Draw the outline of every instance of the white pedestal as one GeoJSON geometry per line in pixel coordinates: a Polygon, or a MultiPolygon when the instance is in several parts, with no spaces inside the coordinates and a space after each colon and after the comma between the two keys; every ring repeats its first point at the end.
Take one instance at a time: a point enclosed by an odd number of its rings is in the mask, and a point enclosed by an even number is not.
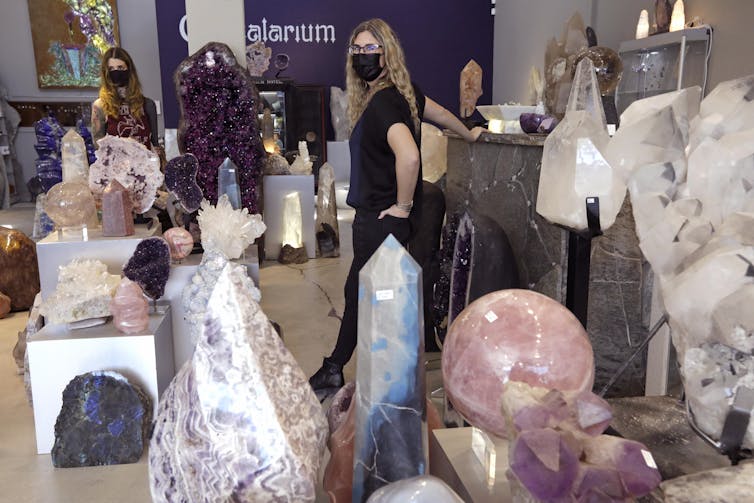
{"type": "MultiPolygon", "coordinates": [[[[199,267],[203,255],[196,254],[187,256],[180,264],[171,264],[171,271],[162,300],[170,303],[172,316],[174,365],[176,372],[191,358],[194,348],[190,336],[190,332],[183,305],[182,298],[184,288],[189,283],[199,267]]],[[[247,266],[247,273],[259,288],[259,259],[256,245],[252,245],[246,251],[244,259],[238,259],[233,261],[247,266]]]]}
{"type": "Polygon", "coordinates": [[[486,473],[485,468],[473,451],[472,427],[464,428],[437,429],[429,434],[430,474],[445,481],[465,502],[484,503],[504,503],[512,501],[508,481],[505,474],[508,467],[508,440],[493,438],[496,461],[493,473],[486,473]]]}
{"type": "Polygon", "coordinates": [[[43,301],[55,290],[57,283],[59,266],[67,264],[74,259],[95,259],[107,264],[110,274],[119,274],[141,240],[153,235],[154,230],[147,230],[145,225],[137,225],[135,229],[135,235],[124,237],[102,237],[101,227],[88,230],[88,240],[84,241],[64,238],[59,240],[57,231],[52,233],[37,243],[36,247],[40,278],[40,290],[43,301]]]}
{"type": "Polygon", "coordinates": [[[54,427],[62,405],[62,392],[72,379],[78,375],[94,371],[111,370],[122,374],[141,389],[152,399],[155,416],[159,397],[169,384],[174,375],[174,371],[170,308],[166,305],[158,305],[158,313],[151,314],[149,325],[143,334],[128,335],[118,332],[112,323],[86,329],[70,331],[63,325],[48,325],[30,338],[27,347],[34,407],[34,417],[38,454],[49,453],[54,443],[54,427]]]}
{"type": "Polygon", "coordinates": [[[347,141],[327,141],[327,162],[333,166],[335,175],[335,183],[342,182],[346,184],[350,181],[350,153],[349,142],[347,141]]]}
{"type": "Polygon", "coordinates": [[[314,228],[315,218],[314,175],[270,175],[263,178],[264,204],[263,218],[267,228],[265,235],[265,255],[267,260],[276,260],[280,252],[283,233],[283,201],[285,196],[292,192],[299,192],[302,214],[302,238],[309,258],[316,258],[316,248],[314,228]]]}

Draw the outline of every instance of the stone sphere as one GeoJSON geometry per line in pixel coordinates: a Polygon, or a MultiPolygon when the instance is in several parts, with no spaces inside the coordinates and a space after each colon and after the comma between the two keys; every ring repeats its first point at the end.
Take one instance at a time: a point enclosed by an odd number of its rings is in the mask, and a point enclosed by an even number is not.
{"type": "Polygon", "coordinates": [[[621,78],[623,70],[623,64],[621,59],[617,52],[607,47],[595,46],[584,49],[573,56],[572,72],[575,72],[576,67],[581,60],[586,57],[592,61],[597,77],[598,84],[602,95],[609,95],[613,93],[617,86],[621,78]]]}
{"type": "Polygon", "coordinates": [[[594,365],[592,348],[586,331],[572,313],[555,300],[530,290],[508,289],[490,293],[478,299],[464,309],[452,324],[443,346],[442,367],[445,392],[456,409],[473,425],[501,437],[506,436],[502,405],[503,386],[509,380],[525,382],[530,385],[563,391],[578,390],[591,390],[594,379],[594,365]]]}
{"type": "Polygon", "coordinates": [[[62,182],[55,185],[48,191],[44,210],[57,226],[61,227],[78,226],[91,222],[96,213],[94,198],[87,184],[78,182],[62,182]]]}
{"type": "Polygon", "coordinates": [[[171,258],[176,261],[181,260],[189,255],[193,249],[194,241],[193,237],[189,231],[181,227],[174,227],[167,230],[163,235],[163,237],[169,245],[171,258]]]}

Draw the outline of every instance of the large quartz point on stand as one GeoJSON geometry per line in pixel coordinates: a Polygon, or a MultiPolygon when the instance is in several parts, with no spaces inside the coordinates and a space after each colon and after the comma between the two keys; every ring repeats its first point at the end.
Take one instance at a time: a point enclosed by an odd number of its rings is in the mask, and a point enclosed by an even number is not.
{"type": "Polygon", "coordinates": [[[61,146],[62,168],[62,176],[63,182],[71,182],[76,181],[86,183],[88,179],[88,171],[89,165],[86,145],[83,138],[77,133],[75,129],[70,129],[63,137],[61,146]]]}
{"type": "Polygon", "coordinates": [[[238,179],[238,168],[230,158],[226,158],[218,168],[218,196],[227,195],[231,206],[236,210],[241,209],[241,197],[238,179]]]}
{"type": "Polygon", "coordinates": [[[421,269],[394,237],[390,234],[359,273],[358,349],[353,493],[351,501],[362,503],[378,488],[388,483],[423,474],[426,468],[423,446],[422,421],[425,411],[423,349],[422,286],[421,269]]]}
{"type": "Polygon", "coordinates": [[[538,213],[551,222],[577,232],[584,232],[589,228],[585,203],[586,198],[599,197],[599,223],[603,232],[612,225],[624,199],[626,188],[625,184],[604,157],[609,138],[606,129],[605,118],[592,61],[585,57],[578,65],[565,117],[545,141],[536,209],[538,213]]]}
{"type": "Polygon", "coordinates": [[[149,479],[154,502],[192,501],[244,501],[311,502],[315,500],[318,468],[327,433],[327,423],[320,405],[303,372],[275,332],[270,322],[252,296],[249,287],[251,280],[245,274],[236,274],[228,264],[220,274],[209,302],[202,335],[191,360],[183,366],[164,393],[160,402],[149,452],[149,479]]]}
{"type": "Polygon", "coordinates": [[[337,257],[340,255],[339,244],[339,230],[337,216],[337,208],[335,188],[335,175],[333,167],[328,163],[324,163],[319,170],[319,179],[316,205],[317,209],[316,216],[316,221],[317,255],[323,257],[337,257]]]}
{"type": "Polygon", "coordinates": [[[308,261],[306,249],[303,243],[303,221],[300,196],[298,192],[291,192],[284,197],[283,206],[283,233],[280,254],[277,260],[283,264],[296,263],[304,263],[308,261]]]}

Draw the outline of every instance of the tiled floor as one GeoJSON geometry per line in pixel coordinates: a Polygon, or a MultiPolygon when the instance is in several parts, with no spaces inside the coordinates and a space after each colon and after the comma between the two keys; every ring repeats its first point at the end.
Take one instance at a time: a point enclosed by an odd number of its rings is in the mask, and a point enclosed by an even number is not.
{"type": "MultiPolygon", "coordinates": [[[[15,313],[0,322],[0,502],[109,502],[150,502],[147,478],[146,454],[138,464],[105,467],[62,469],[53,468],[49,455],[36,455],[33,414],[24,394],[23,375],[18,375],[11,353],[19,332],[26,321],[27,313],[15,313]]],[[[265,261],[260,271],[263,308],[270,318],[281,325],[286,343],[307,375],[311,375],[321,364],[321,360],[334,345],[343,308],[342,288],[351,258],[350,215],[346,213],[341,225],[342,257],[335,259],[311,260],[303,265],[287,266],[265,261]]],[[[28,209],[0,212],[0,225],[9,224],[30,234],[33,213],[28,209]]],[[[346,380],[355,378],[354,357],[345,370],[346,380]]],[[[321,493],[317,501],[328,501],[321,493]]]]}

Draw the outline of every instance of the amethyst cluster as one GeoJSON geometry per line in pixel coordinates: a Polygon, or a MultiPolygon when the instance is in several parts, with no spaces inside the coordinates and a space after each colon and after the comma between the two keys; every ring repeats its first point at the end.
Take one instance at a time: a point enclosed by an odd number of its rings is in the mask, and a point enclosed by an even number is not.
{"type": "Polygon", "coordinates": [[[169,161],[165,168],[165,184],[169,191],[174,194],[177,199],[188,213],[192,213],[200,208],[203,195],[202,189],[196,182],[199,166],[199,160],[192,154],[188,153],[174,158],[169,161]]]}
{"type": "Polygon", "coordinates": [[[514,493],[530,495],[539,500],[584,502],[601,501],[631,501],[650,493],[661,481],[661,476],[649,450],[643,445],[634,441],[602,434],[612,419],[611,409],[605,401],[588,391],[564,393],[533,387],[521,382],[508,381],[503,396],[503,407],[509,431],[510,443],[508,476],[514,493]]]}
{"type": "Polygon", "coordinates": [[[227,156],[239,167],[238,177],[243,205],[251,213],[258,213],[258,186],[261,175],[264,156],[257,125],[257,113],[258,93],[247,70],[240,66],[227,45],[212,41],[180,63],[174,75],[174,81],[181,111],[178,135],[178,144],[181,152],[189,152],[195,155],[199,162],[197,181],[206,199],[216,205],[218,197],[218,168],[227,156]]]}
{"type": "Polygon", "coordinates": [[[34,124],[37,142],[34,146],[38,156],[36,163],[37,177],[45,193],[55,184],[62,182],[62,172],[61,143],[65,130],[54,116],[50,115],[40,120],[34,124]]]}
{"type": "Polygon", "coordinates": [[[162,296],[169,276],[171,257],[168,243],[162,237],[151,237],[143,240],[138,244],[134,253],[123,268],[123,272],[126,277],[139,285],[147,296],[155,301],[162,296]]]}

